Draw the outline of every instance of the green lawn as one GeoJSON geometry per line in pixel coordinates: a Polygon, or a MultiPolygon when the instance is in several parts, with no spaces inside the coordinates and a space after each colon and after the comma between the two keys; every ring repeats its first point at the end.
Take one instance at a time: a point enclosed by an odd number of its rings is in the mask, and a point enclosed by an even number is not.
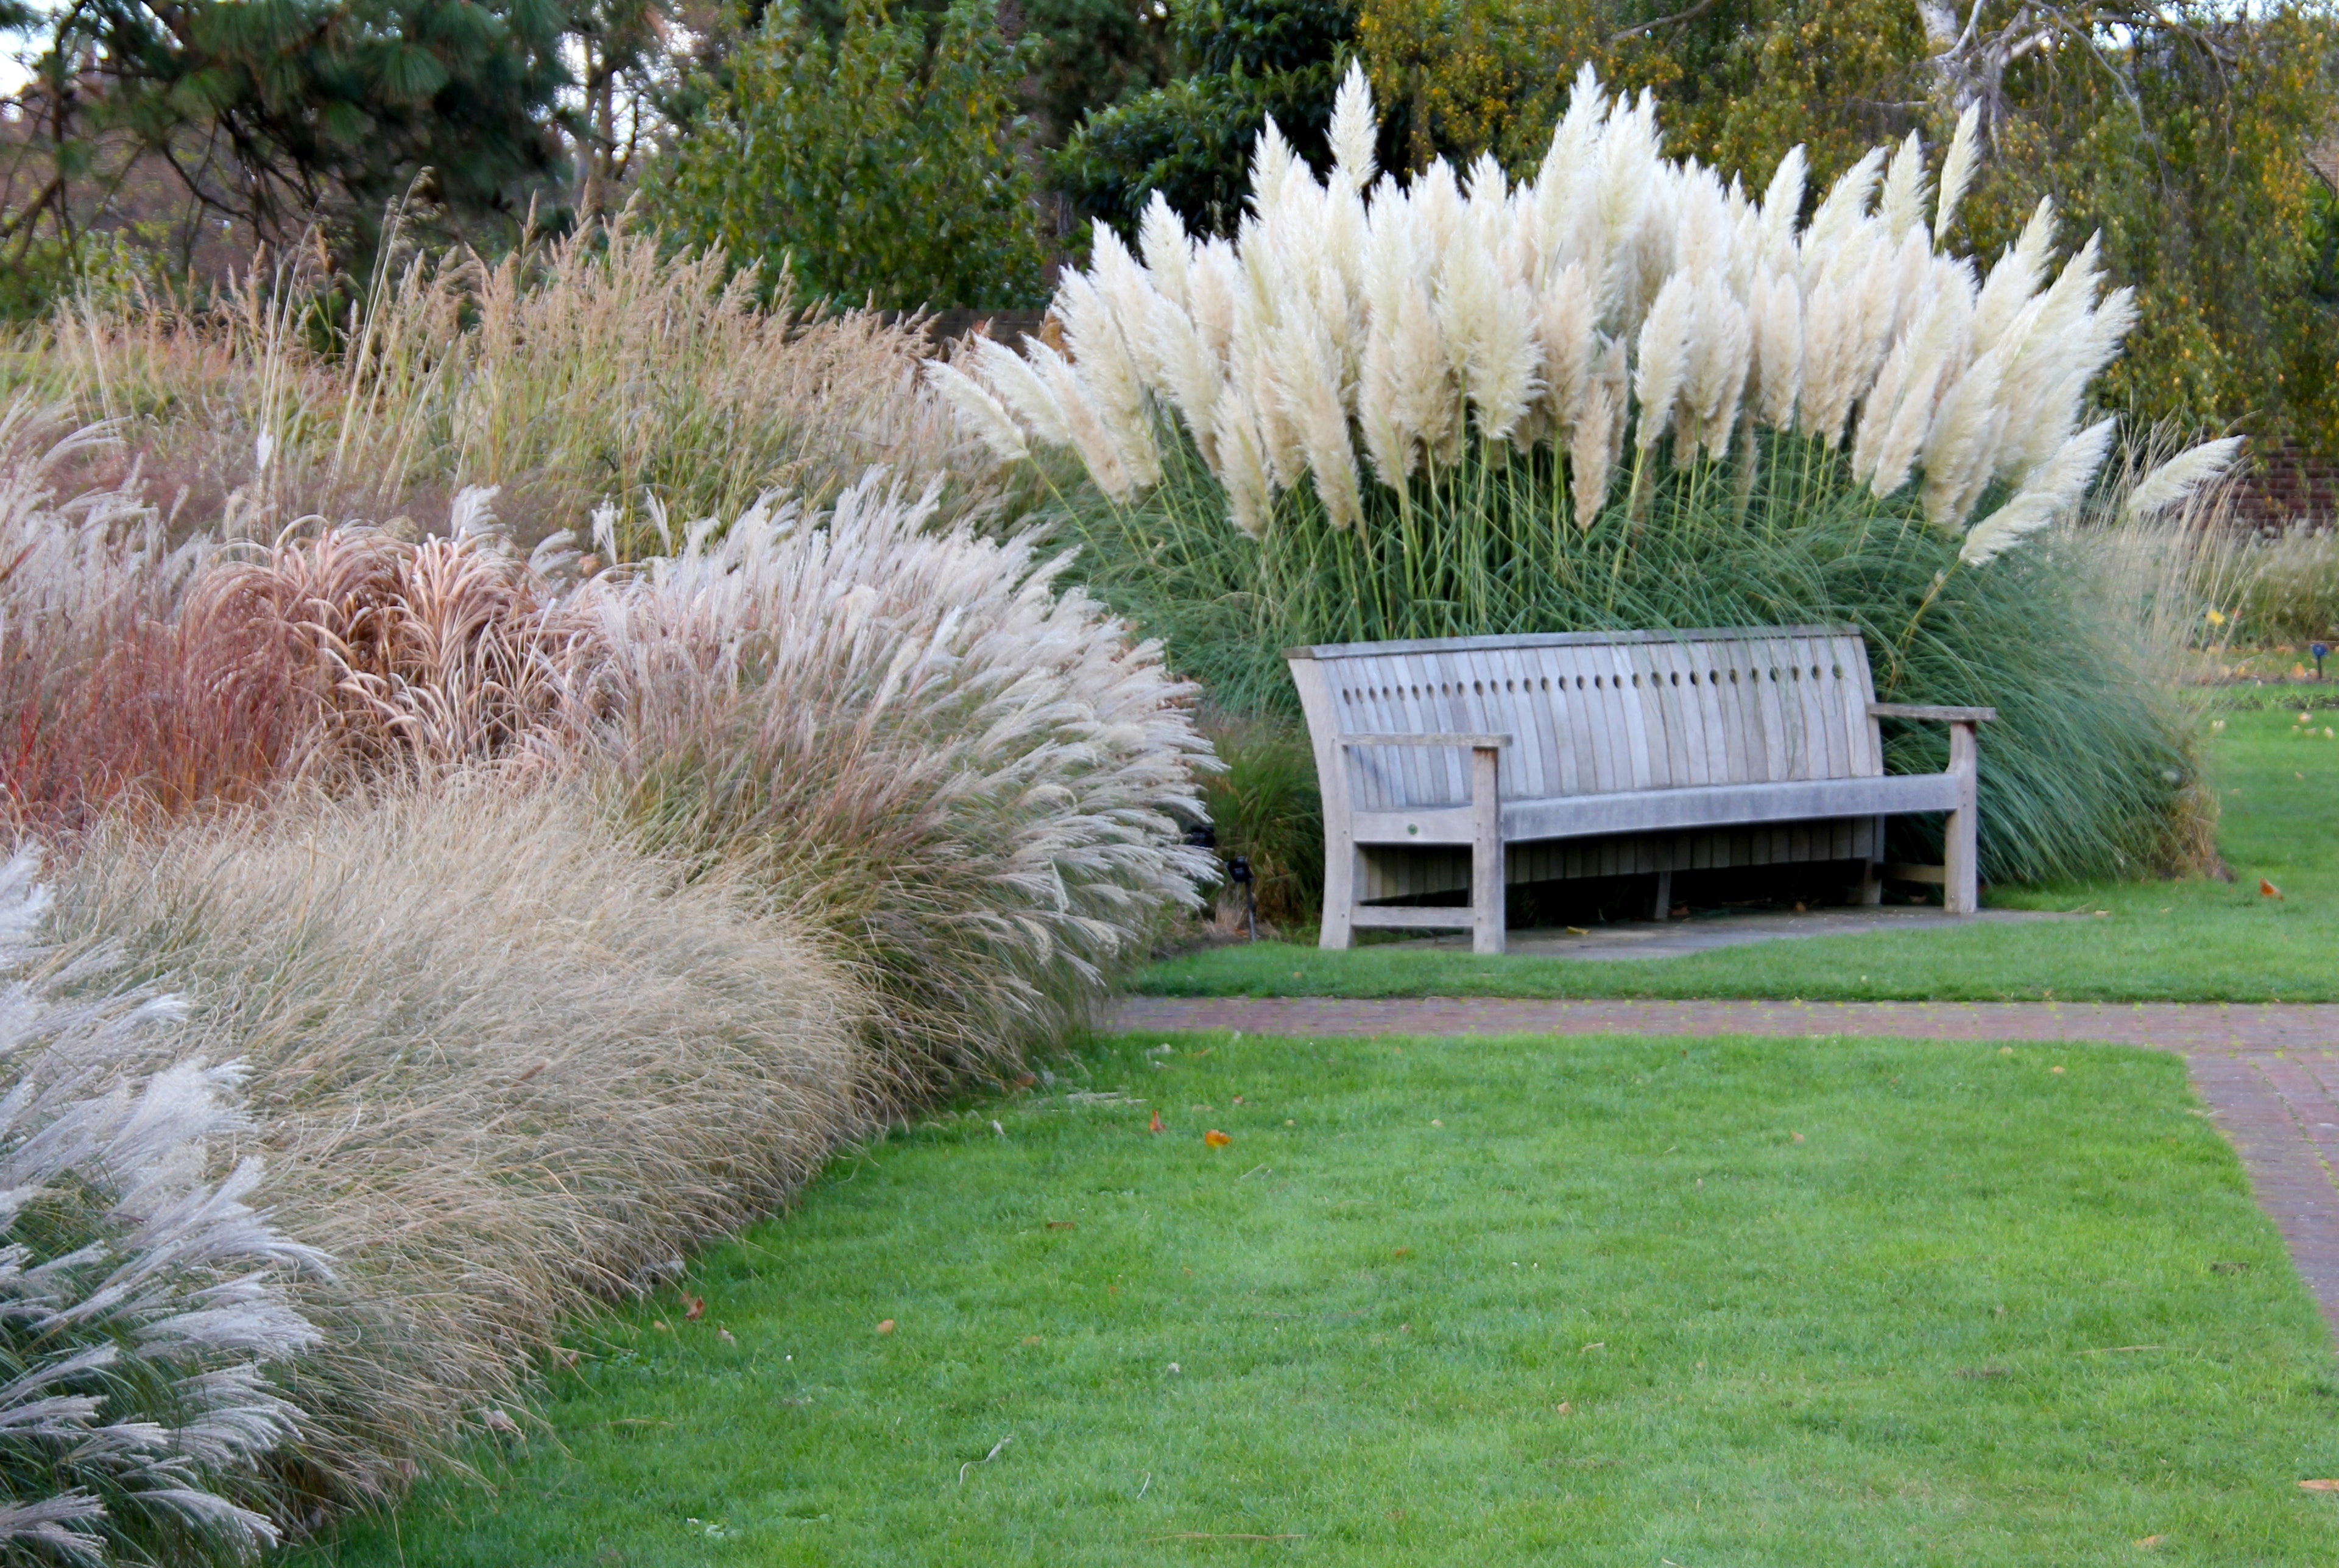
{"type": "Polygon", "coordinates": [[[1341,953],[1276,943],[1229,946],[1150,966],[1134,988],[1156,995],[1455,995],[1562,997],[1763,997],[1820,999],[2204,1001],[2339,1001],[2339,743],[2321,735],[2339,715],[2318,711],[2311,734],[2297,734],[2297,709],[2232,713],[2211,748],[2223,811],[2219,842],[2236,880],[2132,883],[1994,890],[1987,902],[2002,906],[2108,912],[2074,922],[1774,942],[1675,959],[1588,962],[1534,957],[1477,958],[1465,952],[1372,947],[1341,953]],[[2283,891],[2280,902],[2260,894],[2262,876],[2283,891]]]}
{"type": "Polygon", "coordinates": [[[2339,1561],[2339,1497],[2300,1491],[2299,1479],[2339,1475],[2339,1390],[2324,1327],[2174,1057],[2114,1048],[1623,1039],[1325,1041],[1146,1036],[1103,1042],[1024,1097],[931,1121],[838,1166],[796,1212],[702,1258],[684,1289],[578,1331],[586,1359],[556,1382],[547,1427],[506,1448],[491,1493],[450,1483],[299,1561],[355,1565],[1220,1563],[1783,1565],[2294,1563],[2339,1561]],[[1074,1102],[1071,1087],[1137,1098],[1074,1102]]]}

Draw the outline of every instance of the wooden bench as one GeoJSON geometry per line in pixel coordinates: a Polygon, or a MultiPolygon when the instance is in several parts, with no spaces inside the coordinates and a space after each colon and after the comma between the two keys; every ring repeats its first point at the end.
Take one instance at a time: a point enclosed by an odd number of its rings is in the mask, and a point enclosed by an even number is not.
{"type": "Polygon", "coordinates": [[[1321,946],[1347,949],[1357,928],[1471,929],[1476,952],[1504,951],[1505,884],[1591,875],[1654,875],[1653,915],[1669,912],[1673,872],[1792,861],[1861,862],[1858,897],[1876,902],[1886,874],[1942,883],[1950,912],[1976,910],[1977,725],[1995,718],[1995,709],[1878,704],[1864,642],[1856,626],[1809,626],[1769,628],[1536,635],[1325,646],[1286,650],[1313,738],[1327,826],[1327,882],[1321,946]],[[1886,775],[1879,719],[1939,721],[1951,725],[1949,766],[1940,774],[1886,775]],[[1945,867],[1884,866],[1883,818],[1891,814],[1947,813],[1945,867]],[[1380,901],[1466,890],[1467,905],[1432,907],[1380,901]]]}

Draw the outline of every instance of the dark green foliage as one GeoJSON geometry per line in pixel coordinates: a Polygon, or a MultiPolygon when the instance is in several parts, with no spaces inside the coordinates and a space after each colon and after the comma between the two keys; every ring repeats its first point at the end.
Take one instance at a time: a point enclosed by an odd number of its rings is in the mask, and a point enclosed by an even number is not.
{"type": "Polygon", "coordinates": [[[1239,855],[1248,858],[1254,874],[1257,909],[1260,918],[1287,926],[1315,922],[1321,907],[1324,858],[1322,806],[1309,736],[1303,724],[1282,713],[1212,716],[1201,725],[1226,771],[1202,776],[1202,789],[1221,860],[1239,855]]]}
{"type": "Polygon", "coordinates": [[[1269,115],[1305,156],[1320,167],[1327,162],[1325,142],[1343,50],[1355,35],[1356,7],[1343,0],[1179,0],[1173,11],[1174,38],[1185,76],[1089,118],[1054,161],[1057,184],[1083,209],[1131,235],[1150,194],[1160,191],[1192,229],[1230,234],[1240,218],[1252,143],[1269,115]]]}
{"type": "Polygon", "coordinates": [[[187,5],[110,1],[39,10],[34,24],[46,37],[34,69],[48,112],[24,147],[64,192],[46,208],[59,228],[70,228],[73,187],[119,182],[130,159],[161,160],[198,206],[281,243],[322,218],[346,256],[369,250],[382,208],[429,170],[424,196],[459,233],[489,219],[509,230],[565,173],[565,155],[554,128],[555,94],[569,81],[558,52],[567,19],[558,0],[191,0],[187,5]]]}
{"type": "Polygon", "coordinates": [[[1013,307],[1041,302],[1045,254],[1031,182],[1016,148],[1022,126],[1014,104],[1032,50],[1008,43],[978,4],[966,0],[948,11],[930,48],[919,20],[898,22],[855,0],[834,44],[794,6],[770,11],[761,30],[731,62],[728,83],[706,92],[705,110],[646,180],[646,212],[676,242],[725,251],[736,265],[760,264],[768,282],[791,270],[802,291],[855,305],[1013,307]]]}
{"type": "MultiPolygon", "coordinates": [[[[1880,695],[1896,701],[1997,705],[2001,715],[1982,751],[1983,864],[1989,879],[2028,881],[2107,871],[2136,873],[2165,863],[2172,806],[2195,773],[2183,717],[2150,679],[2083,542],[2040,537],[1979,569],[1957,562],[1958,539],[1924,523],[1910,491],[1880,505],[1844,479],[1845,457],[1801,438],[1769,439],[1742,515],[1731,466],[1653,464],[1648,514],[1636,526],[1621,500],[1579,529],[1552,470],[1552,456],[1477,455],[1375,506],[1362,536],[1329,528],[1311,491],[1286,491],[1264,541],[1248,538],[1226,520],[1223,496],[1179,436],[1170,438],[1170,478],[1140,506],[1124,509],[1082,490],[1061,524],[1098,592],[1170,647],[1175,662],[1231,711],[1297,714],[1281,649],[1306,643],[1523,632],[1852,622],[1867,636],[1880,695]]],[[[1947,756],[1943,735],[1888,725],[1888,764],[1895,771],[1938,770],[1947,756]]]]}
{"type": "Polygon", "coordinates": [[[1170,24],[1146,0],[1022,0],[1022,35],[1038,43],[1029,100],[1044,142],[1059,145],[1085,115],[1159,84],[1169,74],[1173,60],[1170,24]]]}

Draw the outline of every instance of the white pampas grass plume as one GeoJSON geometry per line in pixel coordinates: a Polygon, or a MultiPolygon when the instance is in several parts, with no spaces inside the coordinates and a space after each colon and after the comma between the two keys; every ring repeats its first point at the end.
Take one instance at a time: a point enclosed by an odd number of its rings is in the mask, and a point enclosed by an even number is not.
{"type": "Polygon", "coordinates": [[[1977,162],[1976,144],[1980,105],[1978,102],[1968,104],[1959,116],[1940,174],[1932,232],[1936,250],[1946,245],[1948,231],[1959,203],[1969,184],[1977,162]]]}
{"type": "Polygon", "coordinates": [[[1160,192],[1156,190],[1150,200],[1140,222],[1140,251],[1154,288],[1182,310],[1191,310],[1188,276],[1192,245],[1180,219],[1160,192]]]}
{"type": "Polygon", "coordinates": [[[1989,271],[1976,303],[1975,339],[1977,350],[1986,350],[1999,343],[2029,304],[2045,273],[2046,263],[2052,248],[2056,219],[2052,197],[2041,197],[2019,238],[1989,271]]]}
{"type": "Polygon", "coordinates": [[[1137,483],[1125,460],[1120,442],[1107,415],[1099,409],[1091,390],[1065,359],[1047,344],[1026,340],[1037,369],[1062,417],[1069,441],[1082,459],[1091,478],[1105,494],[1117,500],[1129,498],[1137,483]]]}
{"type": "Polygon", "coordinates": [[[1898,241],[1912,228],[1923,226],[1926,200],[1924,163],[1920,134],[1911,130],[1893,156],[1886,173],[1877,214],[1890,238],[1898,241]]]}
{"type": "Polygon", "coordinates": [[[1696,285],[1686,274],[1675,273],[1665,281],[1651,307],[1639,333],[1633,393],[1639,407],[1635,442],[1643,452],[1653,449],[1670,424],[1687,369],[1688,340],[1695,312],[1696,285]]]}
{"type": "Polygon", "coordinates": [[[1808,176],[1808,163],[1804,148],[1799,143],[1781,157],[1762,200],[1759,232],[1762,264],[1775,270],[1784,270],[1793,265],[1796,245],[1796,230],[1808,176]]]}
{"type": "Polygon", "coordinates": [[[943,361],[931,360],[924,361],[929,384],[950,404],[962,425],[976,434],[1001,462],[1018,462],[1030,454],[1022,430],[998,399],[970,377],[943,361]]]}
{"type": "Polygon", "coordinates": [[[1805,231],[1801,247],[1806,264],[1806,287],[1822,276],[1840,281],[1846,274],[1838,268],[1857,254],[1847,254],[1847,242],[1863,222],[1868,202],[1876,187],[1885,156],[1882,148],[1872,149],[1838,178],[1820,203],[1805,231]]]}
{"type": "Polygon", "coordinates": [[[1619,449],[1623,409],[1611,383],[1595,380],[1587,388],[1574,422],[1569,449],[1572,492],[1578,528],[1589,528],[1604,507],[1619,449]]]}
{"type": "Polygon", "coordinates": [[[1396,419],[1396,348],[1387,333],[1376,332],[1369,338],[1360,367],[1357,399],[1357,427],[1374,473],[1381,482],[1393,488],[1401,486],[1416,459],[1417,446],[1399,427],[1396,419]]]}
{"type": "MultiPolygon", "coordinates": [[[[1094,274],[1067,273],[1061,281],[1052,309],[1062,323],[1065,340],[1079,382],[1090,391],[1089,402],[1117,448],[1132,486],[1144,487],[1159,481],[1160,463],[1146,390],[1149,367],[1141,362],[1130,333],[1143,333],[1150,290],[1116,235],[1100,221],[1094,227],[1099,265],[1094,274]]],[[[1059,389],[1059,403],[1067,401],[1059,389]]]]}
{"type": "Polygon", "coordinates": [[[1574,261],[1553,276],[1541,292],[1538,334],[1545,353],[1541,374],[1549,417],[1554,426],[1567,422],[1583,394],[1595,346],[1596,301],[1583,263],[1574,261]]]}
{"type": "Polygon", "coordinates": [[[1189,309],[1211,354],[1223,360],[1229,352],[1238,316],[1237,299],[1245,288],[1242,271],[1230,243],[1216,237],[1193,248],[1189,274],[1189,309]]]}
{"type": "Polygon", "coordinates": [[[1772,272],[1757,280],[1752,301],[1752,399],[1758,419],[1772,429],[1782,430],[1791,428],[1802,381],[1805,350],[1801,295],[1791,275],[1772,272]]]}
{"type": "Polygon", "coordinates": [[[1254,213],[1264,215],[1278,207],[1284,201],[1288,182],[1309,178],[1301,169],[1297,155],[1271,115],[1267,117],[1255,143],[1251,165],[1251,194],[1248,201],[1254,213]]]}
{"type": "Polygon", "coordinates": [[[1718,460],[1725,455],[1736,424],[1740,401],[1751,364],[1752,327],[1747,312],[1717,275],[1707,275],[1698,286],[1682,394],[1685,439],[1702,444],[1710,458],[1718,460]]]}
{"type": "Polygon", "coordinates": [[[1212,420],[1219,461],[1218,475],[1228,497],[1229,518],[1239,529],[1255,538],[1263,537],[1271,510],[1273,490],[1263,452],[1256,413],[1241,386],[1231,381],[1224,388],[1212,420]]]}
{"type": "Polygon", "coordinates": [[[976,371],[1023,427],[1051,445],[1066,445],[1071,439],[1063,411],[1054,392],[1034,366],[1040,344],[1036,339],[1025,338],[1028,358],[987,337],[970,338],[976,371]]]}
{"type": "Polygon", "coordinates": [[[1988,483],[1997,465],[1998,449],[2007,416],[2000,401],[2005,358],[2003,350],[1994,349],[1978,357],[1941,399],[1926,438],[1922,459],[1925,478],[1921,499],[1929,523],[1955,532],[1988,483]]]}
{"type": "Polygon", "coordinates": [[[1353,61],[1337,93],[1328,139],[1334,156],[1333,180],[1359,193],[1370,186],[1377,172],[1375,147],[1377,127],[1369,85],[1360,60],[1353,61]]]}
{"type": "Polygon", "coordinates": [[[2123,510],[2130,520],[2143,520],[2179,507],[2201,487],[2216,480],[2226,471],[2243,446],[2244,438],[2236,436],[2203,443],[2181,452],[2150,472],[2132,491],[2123,510]]]}
{"type": "Polygon", "coordinates": [[[2101,465],[2117,423],[2108,418],[2068,438],[2029,485],[1969,532],[1959,554],[1968,566],[1985,566],[2023,537],[2053,523],[2077,505],[2101,465]]]}

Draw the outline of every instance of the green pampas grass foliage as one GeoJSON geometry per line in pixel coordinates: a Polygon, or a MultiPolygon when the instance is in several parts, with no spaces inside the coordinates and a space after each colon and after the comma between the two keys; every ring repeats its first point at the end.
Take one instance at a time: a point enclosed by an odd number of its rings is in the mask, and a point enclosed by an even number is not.
{"type": "MultiPolygon", "coordinates": [[[[1893,701],[1994,705],[2002,715],[1985,735],[1982,814],[1985,874],[2000,881],[2155,870],[2185,861],[2171,846],[2197,841],[2178,817],[2197,774],[2189,711],[2161,683],[2185,616],[2167,617],[2166,601],[2194,597],[2181,522],[2149,587],[2139,585],[2119,532],[2060,528],[1981,569],[1959,562],[1958,539],[1930,527],[1913,506],[1886,507],[1834,479],[1847,459],[1811,441],[1767,439],[1757,479],[1742,496],[1728,468],[1695,460],[1650,486],[1641,520],[1621,497],[1587,529],[1569,521],[1563,478],[1549,459],[1499,452],[1409,489],[1395,520],[1368,536],[1337,530],[1305,493],[1280,498],[1273,526],[1255,538],[1229,522],[1218,485],[1188,451],[1164,439],[1164,481],[1139,504],[1120,505],[1084,487],[1063,498],[1054,521],[1099,596],[1166,643],[1174,664],[1232,713],[1297,715],[1281,650],[1306,643],[1552,630],[1855,622],[1869,640],[1880,694],[1893,701]],[[2150,595],[2163,619],[2140,616],[2150,595]]],[[[1918,726],[1888,726],[1888,762],[1897,772],[1939,767],[1945,742],[1918,726]]]]}

